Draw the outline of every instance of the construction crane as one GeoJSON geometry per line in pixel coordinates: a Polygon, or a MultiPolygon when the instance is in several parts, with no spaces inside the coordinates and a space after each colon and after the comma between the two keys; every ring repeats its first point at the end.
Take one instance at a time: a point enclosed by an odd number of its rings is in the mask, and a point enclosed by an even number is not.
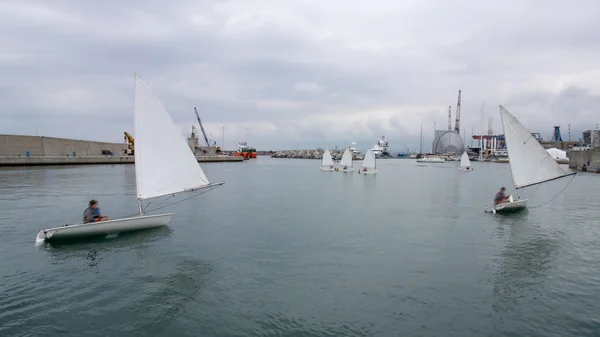
{"type": "Polygon", "coordinates": [[[452,130],[451,125],[451,106],[449,106],[448,111],[448,131],[451,131],[452,130]]]}
{"type": "Polygon", "coordinates": [[[456,111],[456,115],[454,131],[458,134],[460,134],[460,119],[461,101],[461,90],[459,90],[458,93],[458,99],[456,111]]]}
{"type": "Polygon", "coordinates": [[[125,131],[124,134],[124,139],[128,144],[128,149],[124,150],[124,153],[130,155],[134,155],[134,139],[129,133],[125,131]]]}
{"type": "MultiPolygon", "coordinates": [[[[200,127],[203,134],[203,136],[208,147],[216,147],[216,151],[218,153],[222,152],[221,151],[221,148],[216,146],[216,141],[209,139],[205,131],[198,112],[197,111],[196,107],[194,107],[194,110],[200,127]]],[[[212,139],[212,135],[211,133],[211,137],[212,139]]]]}
{"type": "Polygon", "coordinates": [[[203,134],[203,136],[208,147],[215,147],[216,145],[216,141],[211,140],[210,142],[205,131],[202,123],[198,113],[196,107],[194,107],[194,110],[200,127],[203,134]]]}

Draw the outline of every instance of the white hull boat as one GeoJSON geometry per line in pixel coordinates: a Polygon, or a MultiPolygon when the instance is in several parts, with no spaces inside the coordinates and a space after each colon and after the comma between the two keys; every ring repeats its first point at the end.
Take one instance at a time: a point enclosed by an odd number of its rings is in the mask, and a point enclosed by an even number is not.
{"type": "Polygon", "coordinates": [[[352,172],[354,171],[353,164],[353,156],[350,150],[350,149],[347,148],[344,152],[339,164],[340,168],[339,171],[342,172],[352,172]]]}
{"type": "Polygon", "coordinates": [[[497,204],[486,208],[485,211],[494,213],[519,211],[527,208],[527,199],[521,199],[518,193],[519,189],[535,186],[549,181],[558,179],[569,176],[574,176],[576,172],[570,173],[566,173],[561,169],[553,158],[521,123],[500,104],[500,112],[508,155],[508,160],[513,187],[517,198],[514,200],[512,196],[509,196],[509,202],[497,204]]]}
{"type": "Polygon", "coordinates": [[[467,153],[465,150],[462,155],[460,161],[460,165],[458,169],[462,171],[468,172],[472,171],[471,164],[467,153]]]}
{"type": "Polygon", "coordinates": [[[368,149],[366,153],[360,169],[358,174],[375,174],[378,172],[376,164],[376,160],[375,155],[371,149],[368,149]]]}
{"type": "Polygon", "coordinates": [[[329,150],[325,150],[322,157],[322,161],[320,169],[322,171],[330,171],[330,172],[335,170],[335,165],[330,152],[329,150]]]}
{"type": "Polygon", "coordinates": [[[44,241],[106,235],[115,233],[139,230],[169,225],[173,213],[153,215],[144,214],[153,211],[142,208],[142,201],[160,197],[169,198],[182,193],[215,188],[221,185],[225,182],[213,183],[209,182],[194,154],[182,136],[180,129],[176,126],[168,113],[151,90],[138,76],[134,75],[135,88],[134,93],[134,118],[136,147],[135,152],[136,188],[138,204],[138,215],[124,218],[78,224],[71,224],[40,230],[36,237],[36,245],[44,241]]]}
{"type": "Polygon", "coordinates": [[[509,198],[509,202],[503,203],[488,207],[485,210],[485,212],[498,213],[504,213],[515,212],[523,210],[527,207],[527,199],[522,199],[514,201],[511,195],[509,198]]]}
{"type": "Polygon", "coordinates": [[[64,226],[40,230],[36,239],[36,244],[48,240],[61,240],[94,236],[99,236],[113,234],[122,232],[140,230],[169,225],[172,216],[172,212],[167,214],[151,215],[137,216],[129,218],[103,221],[92,223],[65,225],[64,226]]]}

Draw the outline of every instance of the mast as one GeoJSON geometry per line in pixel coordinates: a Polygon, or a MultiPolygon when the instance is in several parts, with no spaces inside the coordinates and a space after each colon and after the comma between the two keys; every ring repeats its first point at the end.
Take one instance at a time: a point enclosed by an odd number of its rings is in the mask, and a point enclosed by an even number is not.
{"type": "Polygon", "coordinates": [[[422,130],[422,124],[421,126],[420,141],[420,154],[422,154],[422,143],[423,139],[422,130]]]}

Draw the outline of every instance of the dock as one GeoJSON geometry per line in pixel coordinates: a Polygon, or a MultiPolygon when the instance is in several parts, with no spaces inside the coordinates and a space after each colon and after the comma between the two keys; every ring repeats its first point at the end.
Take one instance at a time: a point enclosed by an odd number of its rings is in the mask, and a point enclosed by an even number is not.
{"type": "MultiPolygon", "coordinates": [[[[84,156],[80,157],[64,156],[32,156],[28,157],[20,156],[6,156],[4,157],[0,157],[0,167],[15,166],[35,166],[58,165],[90,165],[113,164],[134,164],[135,162],[134,156],[84,156]]],[[[245,160],[241,157],[231,156],[197,156],[196,158],[200,163],[219,162],[242,162],[245,160]]]]}

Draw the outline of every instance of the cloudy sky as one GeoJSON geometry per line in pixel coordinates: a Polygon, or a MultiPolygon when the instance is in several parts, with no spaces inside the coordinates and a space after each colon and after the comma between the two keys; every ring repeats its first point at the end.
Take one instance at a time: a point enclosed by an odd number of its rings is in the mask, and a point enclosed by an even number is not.
{"type": "Polygon", "coordinates": [[[354,138],[362,149],[372,146],[381,135],[388,136],[395,151],[418,147],[421,124],[426,138],[426,146],[430,146],[434,121],[439,128],[446,128],[448,104],[455,112],[458,89],[462,90],[462,127],[466,136],[487,130],[488,118],[493,117],[495,131],[501,130],[498,104],[502,104],[522,122],[548,139],[554,125],[562,125],[563,138],[567,138],[569,122],[574,138],[600,122],[600,0],[557,1],[553,0],[450,1],[414,0],[347,1],[337,0],[188,0],[161,1],[157,0],[0,0],[0,133],[40,135],[121,142],[123,130],[133,131],[133,72],[137,72],[159,98],[185,134],[195,122],[193,107],[198,107],[208,130],[220,144],[224,126],[227,149],[246,139],[260,149],[345,146],[354,138]]]}

